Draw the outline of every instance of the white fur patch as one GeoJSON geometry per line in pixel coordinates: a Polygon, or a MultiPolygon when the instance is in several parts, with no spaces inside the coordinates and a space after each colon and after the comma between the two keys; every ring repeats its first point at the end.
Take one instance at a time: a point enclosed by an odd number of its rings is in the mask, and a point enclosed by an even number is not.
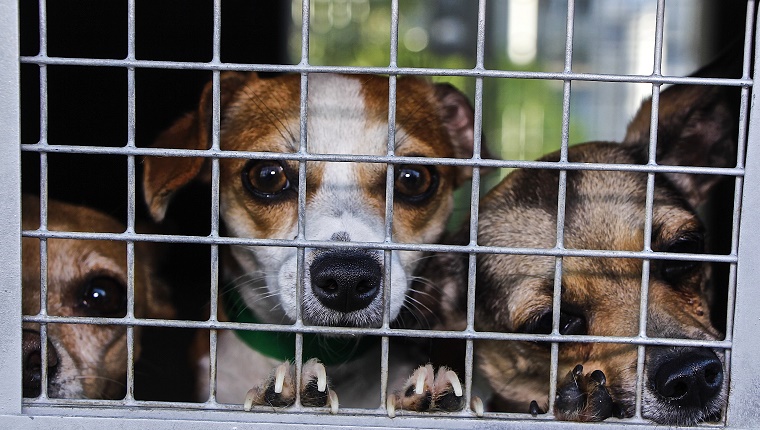
{"type": "MultiPolygon", "coordinates": [[[[368,116],[360,80],[329,74],[311,74],[309,79],[308,122],[308,152],[313,153],[383,155],[387,152],[388,124],[368,116]]],[[[305,237],[311,240],[329,241],[336,233],[345,234],[349,241],[384,242],[384,215],[366,201],[368,197],[362,189],[358,163],[322,163],[319,189],[315,190],[307,203],[305,218],[305,237]]],[[[296,299],[297,271],[297,247],[237,247],[233,252],[245,272],[251,275],[247,282],[255,278],[265,280],[267,295],[275,295],[279,300],[262,299],[262,292],[253,292],[248,283],[240,288],[241,294],[249,307],[263,312],[262,318],[268,322],[282,322],[281,314],[294,321],[299,303],[296,299]]],[[[393,252],[391,262],[390,318],[394,319],[400,311],[410,282],[407,272],[412,271],[419,254],[393,252]]],[[[332,315],[331,320],[340,319],[339,313],[322,305],[312,292],[309,265],[313,259],[315,249],[306,249],[303,297],[304,320],[308,322],[324,322],[326,314],[332,315]]],[[[383,299],[382,291],[370,304],[367,309],[351,312],[347,319],[358,325],[377,325],[382,319],[383,299]]],[[[280,232],[279,238],[290,239],[297,237],[295,222],[292,230],[280,232]]],[[[235,222],[227,222],[235,236],[247,237],[251,232],[235,231],[235,222]]],[[[384,254],[382,250],[371,251],[382,265],[384,254]]],[[[382,200],[383,196],[378,194],[377,199],[382,200]]]]}

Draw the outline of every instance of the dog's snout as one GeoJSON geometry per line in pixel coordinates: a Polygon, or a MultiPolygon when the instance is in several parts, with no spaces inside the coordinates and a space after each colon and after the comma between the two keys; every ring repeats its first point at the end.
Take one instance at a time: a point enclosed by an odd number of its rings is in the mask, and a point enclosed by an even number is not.
{"type": "Polygon", "coordinates": [[[656,390],[663,398],[680,406],[701,408],[718,395],[721,389],[723,381],[723,367],[720,360],[713,351],[705,349],[699,350],[689,350],[676,356],[665,362],[656,370],[654,384],[656,390]]]}
{"type": "Polygon", "coordinates": [[[312,289],[313,293],[322,304],[331,309],[342,312],[350,312],[366,308],[378,294],[381,285],[382,271],[380,264],[373,256],[366,253],[354,251],[332,251],[320,255],[312,263],[310,268],[312,289]]]}
{"type": "MultiPolygon", "coordinates": [[[[23,393],[24,397],[36,397],[40,395],[41,389],[41,371],[42,367],[41,352],[41,345],[40,334],[36,330],[24,329],[22,338],[23,370],[23,393]]],[[[47,355],[48,377],[52,377],[58,363],[58,357],[52,344],[48,341],[47,348],[47,355]]]]}

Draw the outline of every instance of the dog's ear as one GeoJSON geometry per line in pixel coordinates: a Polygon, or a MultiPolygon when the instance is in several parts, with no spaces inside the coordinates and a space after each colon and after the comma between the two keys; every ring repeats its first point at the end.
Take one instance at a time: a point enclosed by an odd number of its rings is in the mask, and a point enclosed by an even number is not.
{"type": "MultiPolygon", "coordinates": [[[[657,163],[664,165],[725,167],[736,166],[740,88],[706,85],[674,85],[662,91],[660,95],[657,134],[657,163]]],[[[665,174],[694,208],[705,201],[713,185],[719,182],[720,177],[713,175],[670,174],[665,174]]],[[[646,100],[628,127],[624,144],[634,146],[647,157],[650,137],[651,100],[646,100]]],[[[742,50],[734,48],[728,51],[717,60],[694,74],[700,77],[739,77],[741,73],[742,50]]]]}
{"type": "MultiPolygon", "coordinates": [[[[144,157],[143,186],[146,202],[153,218],[157,221],[163,220],[170,201],[175,192],[196,178],[203,179],[204,166],[207,159],[196,157],[144,157]]],[[[203,150],[210,148],[210,139],[213,97],[212,84],[208,82],[202,93],[197,111],[187,114],[159,135],[153,146],[158,148],[203,150]]],[[[236,72],[225,72],[220,77],[220,110],[224,110],[233,98],[235,92],[250,79],[256,79],[255,74],[247,75],[236,72]]]]}
{"type": "MultiPolygon", "coordinates": [[[[435,86],[435,94],[441,108],[441,118],[453,144],[457,158],[469,158],[473,157],[474,141],[474,111],[466,96],[450,84],[438,82],[435,86]]],[[[468,167],[460,167],[456,185],[458,185],[472,177],[472,169],[468,167]]],[[[485,143],[485,139],[481,139],[480,157],[484,159],[494,158],[490,153],[485,143]]],[[[491,169],[481,167],[481,173],[485,173],[491,169]]]]}

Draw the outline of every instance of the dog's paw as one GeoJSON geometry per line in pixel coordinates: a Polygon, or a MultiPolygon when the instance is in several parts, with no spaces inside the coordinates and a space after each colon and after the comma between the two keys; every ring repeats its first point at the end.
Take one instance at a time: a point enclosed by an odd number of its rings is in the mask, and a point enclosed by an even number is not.
{"type": "MultiPolygon", "coordinates": [[[[601,370],[596,370],[588,374],[583,374],[583,366],[579,364],[567,374],[563,381],[558,385],[554,407],[556,417],[562,420],[583,421],[601,421],[613,416],[617,407],[606,387],[606,377],[601,370]]],[[[535,413],[532,406],[531,413],[535,413]]]]}
{"type": "MultiPolygon", "coordinates": [[[[284,362],[278,366],[262,384],[249,390],[245,397],[244,408],[247,412],[255,405],[266,405],[274,407],[288,407],[295,403],[296,394],[295,373],[294,366],[289,362],[284,362]]],[[[303,406],[312,407],[319,407],[330,406],[332,412],[336,413],[338,409],[338,399],[336,393],[329,388],[324,365],[316,359],[309,359],[302,367],[300,399],[303,406]]]]}
{"type": "Polygon", "coordinates": [[[394,418],[396,410],[410,410],[420,412],[444,411],[451,412],[461,410],[464,406],[464,398],[460,381],[455,372],[443,366],[439,368],[437,374],[431,364],[425,366],[421,366],[414,371],[411,376],[404,384],[401,390],[388,396],[386,408],[389,416],[394,418]]]}

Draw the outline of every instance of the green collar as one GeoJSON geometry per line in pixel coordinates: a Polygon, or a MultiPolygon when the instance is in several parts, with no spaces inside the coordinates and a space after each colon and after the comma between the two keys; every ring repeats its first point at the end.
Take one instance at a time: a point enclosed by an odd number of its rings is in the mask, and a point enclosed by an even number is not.
{"type": "MultiPolygon", "coordinates": [[[[331,365],[349,362],[363,355],[366,351],[379,342],[379,338],[374,336],[350,337],[331,337],[310,333],[304,333],[302,355],[304,361],[313,358],[317,358],[326,365],[331,365]]],[[[295,358],[295,340],[296,336],[294,332],[282,332],[251,330],[235,330],[237,337],[251,348],[266,356],[284,361],[288,360],[292,362],[295,358]]],[[[224,309],[231,321],[246,323],[261,323],[245,304],[237,289],[233,287],[222,294],[222,301],[224,309]]]]}

